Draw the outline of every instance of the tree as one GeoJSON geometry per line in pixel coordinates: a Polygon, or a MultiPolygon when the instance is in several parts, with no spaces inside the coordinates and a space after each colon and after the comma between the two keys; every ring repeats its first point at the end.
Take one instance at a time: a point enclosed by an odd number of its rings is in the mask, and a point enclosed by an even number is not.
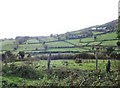
{"type": "Polygon", "coordinates": [[[25,55],[25,52],[21,51],[18,53],[20,55],[21,59],[23,59],[25,55]]]}
{"type": "Polygon", "coordinates": [[[5,64],[6,66],[8,62],[15,62],[13,61],[17,58],[16,57],[11,51],[6,51],[6,52],[2,54],[2,60],[5,64]]]}
{"type": "Polygon", "coordinates": [[[50,37],[53,37],[53,34],[50,34],[50,37]]]}
{"type": "Polygon", "coordinates": [[[14,39],[19,43],[17,44],[22,44],[28,40],[29,38],[29,36],[19,37],[19,36],[14,39]]]}
{"type": "Polygon", "coordinates": [[[3,52],[2,56],[2,60],[5,64],[7,67],[7,63],[6,56],[3,52]]]}
{"type": "Polygon", "coordinates": [[[34,49],[37,51],[38,49],[39,48],[34,49]]]}

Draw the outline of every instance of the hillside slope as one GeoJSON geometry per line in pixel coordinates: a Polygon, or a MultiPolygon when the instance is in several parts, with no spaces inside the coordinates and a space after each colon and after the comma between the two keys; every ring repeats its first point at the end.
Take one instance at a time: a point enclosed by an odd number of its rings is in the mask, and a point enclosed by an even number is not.
{"type": "Polygon", "coordinates": [[[40,36],[32,37],[26,36],[20,37],[22,36],[17,36],[16,39],[7,39],[1,40],[2,43],[0,44],[2,47],[1,51],[6,51],[8,50],[16,52],[22,51],[29,52],[33,52],[37,51],[42,52],[61,52],[59,51],[70,52],[74,51],[81,52],[87,52],[92,51],[92,48],[96,46],[108,47],[111,46],[115,48],[115,50],[119,50],[117,48],[116,42],[118,41],[117,36],[115,31],[117,23],[117,20],[115,20],[104,24],[90,27],[80,30],[69,32],[68,32],[64,34],[57,35],[45,36],[40,36]]]}

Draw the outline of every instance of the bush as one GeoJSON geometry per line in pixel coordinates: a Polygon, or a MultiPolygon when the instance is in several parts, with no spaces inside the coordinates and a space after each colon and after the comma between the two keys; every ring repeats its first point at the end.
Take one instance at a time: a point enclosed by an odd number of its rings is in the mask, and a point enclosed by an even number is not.
{"type": "Polygon", "coordinates": [[[76,53],[75,58],[88,59],[94,59],[96,57],[94,55],[85,53],[79,53],[81,54],[77,54],[76,53]]]}
{"type": "Polygon", "coordinates": [[[24,66],[26,65],[22,66],[21,66],[16,69],[13,73],[14,74],[17,76],[19,76],[25,78],[34,79],[38,79],[39,77],[39,72],[34,69],[34,68],[30,66],[24,66]]]}
{"type": "Polygon", "coordinates": [[[117,44],[118,47],[120,47],[120,41],[118,41],[117,44]]]}
{"type": "Polygon", "coordinates": [[[17,54],[19,54],[21,58],[19,59],[23,59],[25,55],[25,52],[23,51],[21,51],[17,54]]]}
{"type": "Polygon", "coordinates": [[[1,55],[2,57],[2,61],[10,62],[14,62],[16,59],[16,55],[14,54],[10,51],[7,51],[1,55]]]}
{"type": "Polygon", "coordinates": [[[120,54],[114,53],[111,54],[111,59],[118,59],[119,61],[120,54]]]}
{"type": "Polygon", "coordinates": [[[5,80],[2,80],[2,88],[18,88],[18,85],[14,83],[11,83],[5,80]]]}
{"type": "Polygon", "coordinates": [[[4,75],[12,75],[24,78],[33,79],[38,79],[42,77],[44,76],[40,73],[38,72],[40,71],[34,70],[36,69],[30,66],[25,65],[21,66],[17,66],[13,64],[11,64],[10,67],[3,67],[3,71],[4,75]]]}
{"type": "MultiPolygon", "coordinates": [[[[64,55],[51,55],[50,59],[51,57],[51,60],[53,60],[66,59],[74,59],[74,55],[71,55],[68,54],[64,55]]],[[[44,55],[43,55],[38,58],[42,60],[47,60],[48,56],[44,55]]]]}

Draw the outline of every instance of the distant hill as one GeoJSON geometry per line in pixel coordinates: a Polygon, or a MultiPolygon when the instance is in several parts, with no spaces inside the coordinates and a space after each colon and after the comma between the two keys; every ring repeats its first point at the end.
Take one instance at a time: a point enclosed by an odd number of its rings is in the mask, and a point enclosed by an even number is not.
{"type": "Polygon", "coordinates": [[[107,33],[114,32],[116,30],[117,24],[117,20],[117,19],[110,22],[104,23],[106,24],[97,25],[89,27],[83,29],[70,32],[66,32],[65,34],[61,34],[57,35],[59,34],[55,35],[51,34],[50,36],[37,36],[32,37],[28,36],[18,36],[14,39],[21,39],[22,37],[22,41],[24,38],[24,40],[28,40],[28,38],[36,38],[37,40],[42,39],[48,38],[49,39],[48,37],[50,37],[55,38],[52,40],[62,40],[71,39],[75,39],[82,38],[91,37],[95,35],[106,34],[107,33]]]}
{"type": "Polygon", "coordinates": [[[93,52],[93,47],[98,46],[99,46],[105,49],[107,47],[114,47],[116,53],[120,52],[116,44],[118,40],[117,35],[115,29],[116,31],[117,24],[117,20],[113,20],[113,21],[100,25],[97,25],[89,27],[79,30],[68,32],[61,34],[57,35],[59,34],[54,35],[52,34],[49,36],[18,36],[14,39],[6,39],[2,40],[1,39],[2,43],[0,43],[0,46],[2,46],[2,51],[5,51],[10,50],[15,52],[13,53],[18,53],[20,51],[24,51],[29,53],[30,52],[42,52],[40,53],[48,52],[59,53],[57,52],[66,53],[70,53],[70,52],[74,53],[93,52]]]}
{"type": "MultiPolygon", "coordinates": [[[[118,21],[117,20],[113,20],[113,21],[108,22],[104,24],[92,26],[79,30],[77,31],[89,31],[93,30],[98,31],[106,32],[106,30],[113,31],[115,31],[116,25],[117,27],[117,23],[118,21]]],[[[73,30],[73,32],[74,32],[74,31],[73,30]]],[[[76,31],[75,30],[75,32],[76,32],[76,31]]]]}
{"type": "Polygon", "coordinates": [[[117,20],[112,20],[114,21],[109,22],[99,25],[91,26],[83,29],[70,32],[68,32],[64,34],[58,35],[63,39],[75,39],[82,38],[91,37],[91,36],[104,34],[114,32],[116,30],[117,26],[117,20]]]}

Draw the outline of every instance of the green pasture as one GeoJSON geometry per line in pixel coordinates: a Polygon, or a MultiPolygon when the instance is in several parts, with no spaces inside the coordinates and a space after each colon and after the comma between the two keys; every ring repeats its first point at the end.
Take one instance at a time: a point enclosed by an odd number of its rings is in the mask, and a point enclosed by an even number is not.
{"type": "Polygon", "coordinates": [[[44,41],[46,42],[58,40],[57,38],[51,37],[47,36],[49,37],[44,37],[39,40],[44,41]]]}
{"type": "Polygon", "coordinates": [[[2,46],[2,50],[9,50],[13,51],[16,46],[17,48],[17,45],[15,44],[5,44],[3,45],[2,46]]]}
{"type": "Polygon", "coordinates": [[[59,41],[57,42],[53,42],[47,43],[45,44],[49,47],[64,47],[67,46],[65,47],[74,46],[71,44],[67,43],[63,41],[59,41]]]}
{"type": "MultiPolygon", "coordinates": [[[[106,40],[109,39],[113,39],[117,38],[117,36],[115,32],[111,32],[113,33],[109,33],[97,36],[96,41],[106,40]]],[[[94,38],[92,37],[88,38],[84,38],[80,41],[83,42],[87,42],[94,41],[94,38]]]]}
{"type": "Polygon", "coordinates": [[[25,42],[28,43],[39,43],[39,41],[35,38],[31,38],[33,39],[29,39],[25,42]]]}
{"type": "Polygon", "coordinates": [[[13,40],[5,40],[1,41],[2,43],[2,45],[7,44],[16,44],[16,42],[13,38],[13,40]]]}
{"type": "Polygon", "coordinates": [[[39,51],[40,49],[44,49],[44,48],[42,44],[21,44],[23,45],[19,45],[18,51],[25,50],[36,50],[36,47],[39,51]]]}
{"type": "Polygon", "coordinates": [[[0,48],[1,46],[0,50],[12,50],[17,46],[17,42],[14,40],[4,40],[0,42],[0,48]]]}
{"type": "MultiPolygon", "coordinates": [[[[68,60],[62,59],[64,60],[51,60],[50,66],[52,70],[53,69],[66,68],[74,69],[89,70],[95,70],[96,68],[96,61],[97,60],[93,59],[89,60],[91,59],[85,60],[83,58],[82,63],[75,63],[75,60],[68,60]],[[67,65],[65,64],[67,61],[68,64],[67,65]]],[[[32,62],[31,66],[35,67],[38,66],[40,67],[36,69],[42,70],[40,69],[44,70],[47,69],[47,65],[48,61],[47,60],[43,60],[35,61],[30,60],[28,61],[15,62],[13,63],[20,66],[21,65],[25,65],[26,63],[27,62],[32,61],[32,62]]],[[[106,69],[107,60],[98,60],[98,69],[105,71],[106,69]]],[[[117,70],[120,63],[120,61],[118,60],[110,60],[111,62],[111,71],[117,70]]],[[[9,64],[11,64],[10,62],[9,64]]]]}
{"type": "Polygon", "coordinates": [[[101,46],[102,45],[112,45],[117,46],[116,42],[117,44],[117,40],[113,40],[111,41],[106,41],[102,42],[101,46]]]}
{"type": "Polygon", "coordinates": [[[81,39],[73,39],[69,40],[65,40],[67,41],[74,44],[79,46],[86,45],[88,43],[83,43],[79,40],[81,39]]]}
{"type": "Polygon", "coordinates": [[[103,35],[97,36],[97,40],[104,40],[109,39],[113,39],[117,38],[117,34],[114,32],[110,33],[104,34],[103,35]]]}
{"type": "Polygon", "coordinates": [[[94,38],[92,37],[88,38],[84,38],[80,41],[83,42],[87,42],[94,41],[94,38]]]}

